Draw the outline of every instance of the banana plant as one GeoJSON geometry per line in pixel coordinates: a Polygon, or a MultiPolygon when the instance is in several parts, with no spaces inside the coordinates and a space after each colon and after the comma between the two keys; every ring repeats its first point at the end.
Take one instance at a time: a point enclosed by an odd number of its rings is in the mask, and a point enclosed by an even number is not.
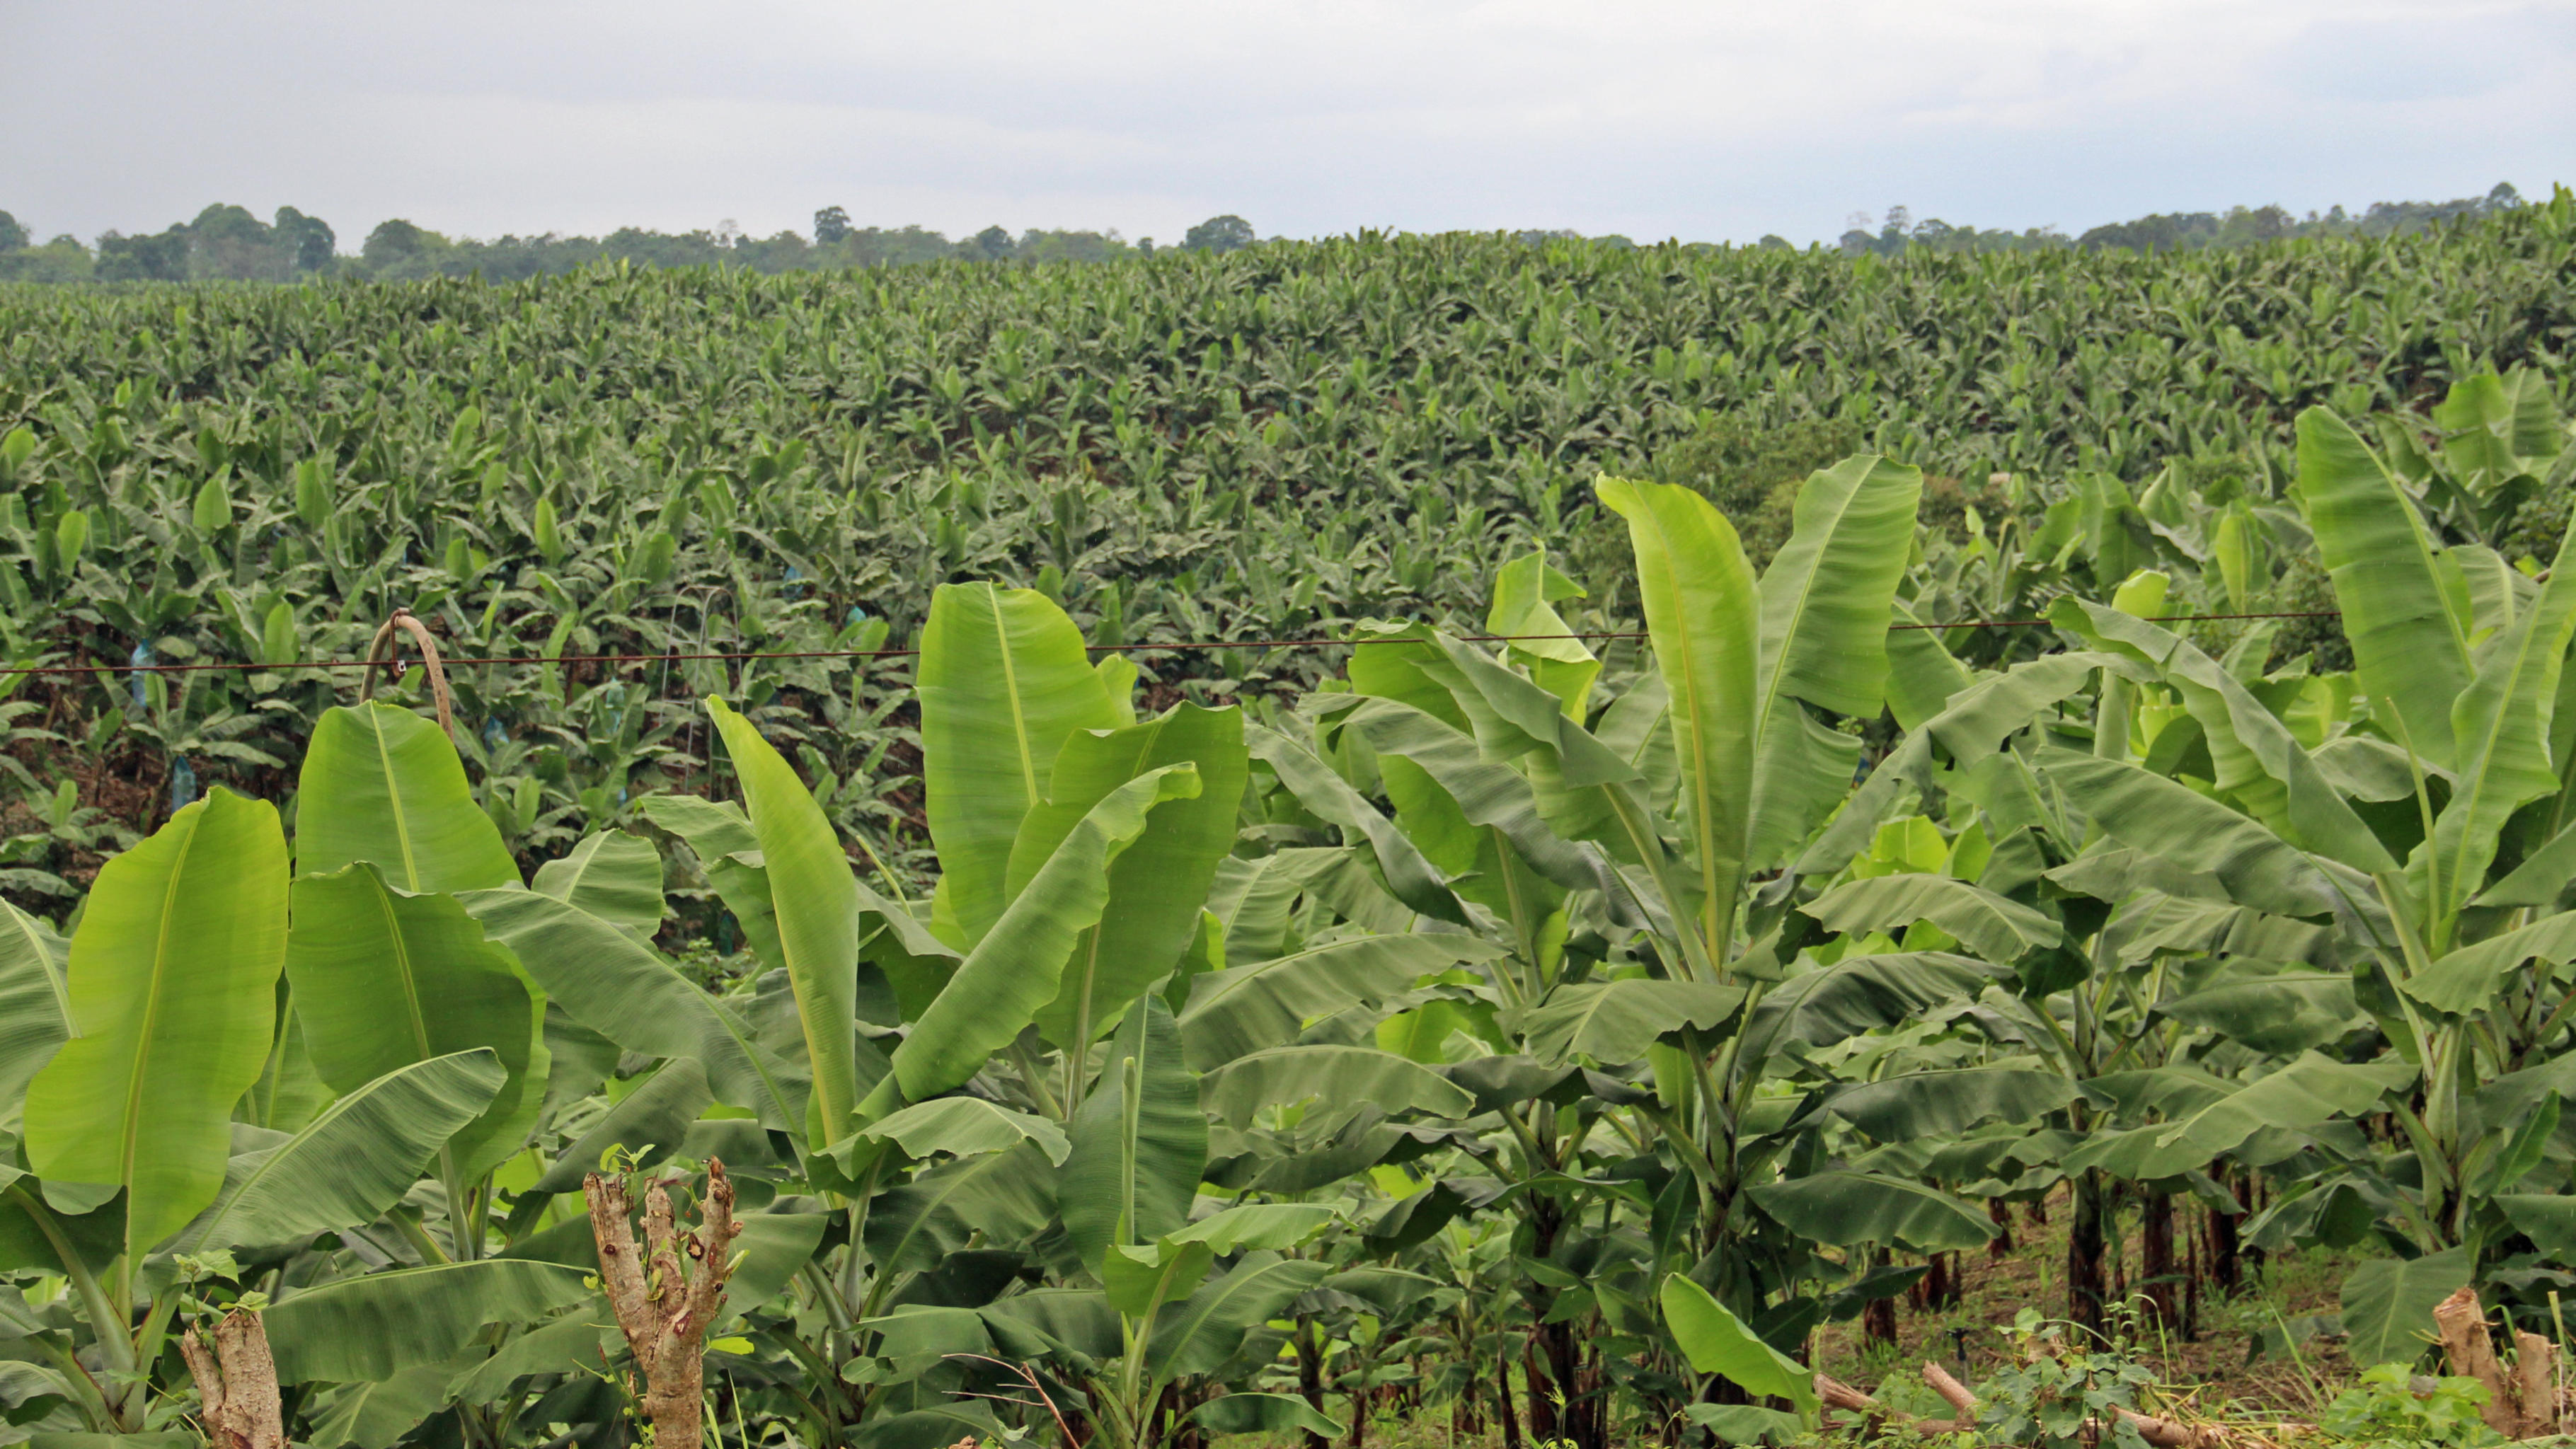
{"type": "MultiPolygon", "coordinates": [[[[1848,1171],[1806,1178],[1823,1100],[1781,1094],[1814,1053],[1975,992],[2060,935],[2055,920],[1954,881],[1889,894],[1873,882],[1801,900],[1802,845],[1849,791],[1860,744],[1809,710],[1876,712],[1887,687],[1886,634],[1918,482],[1911,472],[1865,457],[1809,480],[1792,538],[1757,585],[1725,520],[1693,493],[1657,485],[1605,484],[1605,495],[1630,513],[1656,668],[1593,714],[1594,663],[1555,641],[1497,658],[1432,629],[1364,635],[1347,692],[1311,697],[1317,748],[1274,734],[1256,746],[1304,808],[1367,846],[1387,889],[1430,921],[1482,935],[1503,953],[1480,966],[1502,1049],[1449,1069],[1510,1131],[1486,1151],[1524,1219],[1519,1253],[1553,1390],[1582,1415],[1573,1316],[1597,1311],[1612,1333],[1668,1344],[1653,1304],[1663,1274],[1689,1270],[1793,1348],[1827,1307],[1813,1243],[1951,1248],[1989,1237],[1980,1215],[1911,1181],[1848,1171]],[[1921,919],[1947,923],[1979,953],[1869,950],[1861,943],[1921,919]],[[1576,1258],[1603,1245],[1572,1230],[1597,1211],[1650,1221],[1648,1238],[1597,1262],[1576,1258]],[[1324,759],[1375,777],[1397,809],[1387,821],[1324,759]],[[1636,1186],[1605,1194],[1580,1184],[1624,1157],[1636,1186]]],[[[1529,600],[1572,596],[1532,559],[1498,608],[1508,625],[1538,617],[1529,600]]],[[[1579,1439],[1601,1421],[1574,1419],[1579,1439]]]]}
{"type": "Polygon", "coordinates": [[[2345,421],[2319,409],[2301,417],[2298,486],[2353,647],[2357,692],[2349,711],[2307,740],[2223,667],[2165,630],[2099,606],[2062,602],[2057,622],[2110,658],[2104,667],[2152,686],[2186,710],[2198,748],[2137,756],[2108,717],[2097,722],[2091,752],[2044,746],[2036,763],[2060,810],[2145,860],[2211,882],[2230,906],[2286,920],[2329,921],[2353,962],[2355,1000],[2378,1021],[2392,1054],[2380,1067],[2350,1067],[2310,1058],[2153,1132],[2147,1151],[2177,1163],[2214,1141],[2198,1122],[2321,1121],[2385,1108],[2401,1128],[2415,1164],[2406,1182],[2366,1151],[2332,1154],[2344,1166],[2290,1192],[2270,1221],[2320,1232],[2318,1213],[2349,1183],[2401,1256],[2427,1264],[2407,1295],[2347,1291],[2348,1327],[2375,1352],[2413,1352],[2397,1325],[2432,1281],[2470,1282],[2508,1241],[2552,1220],[2557,1201],[2511,1191],[2541,1164],[2534,1145],[2555,1115],[2561,1023],[2550,986],[2565,918],[2553,910],[2569,873],[2549,847],[2563,831],[2572,724],[2557,709],[2576,605],[2563,573],[2480,588],[2467,582],[2479,550],[2440,547],[2410,494],[2345,421]]]}

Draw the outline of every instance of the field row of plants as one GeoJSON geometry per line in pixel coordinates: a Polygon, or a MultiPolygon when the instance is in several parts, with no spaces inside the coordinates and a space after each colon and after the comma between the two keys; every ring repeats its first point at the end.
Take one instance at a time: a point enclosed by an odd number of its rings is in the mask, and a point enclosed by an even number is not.
{"type": "MultiPolygon", "coordinates": [[[[815,650],[916,644],[936,582],[984,578],[1047,593],[1099,643],[1334,636],[1362,617],[1474,620],[1493,560],[1543,548],[1593,583],[1590,621],[1634,624],[1623,529],[1588,493],[1596,471],[1693,485],[1739,519],[1758,562],[1784,539],[1799,479],[1865,449],[1927,469],[1926,549],[1964,561],[1972,528],[2076,513],[2085,530],[2169,476],[2131,532],[2172,527],[2176,499],[2281,497],[2295,413],[2321,403],[2354,418],[2423,409],[2463,377],[2530,366],[2557,385],[2576,324],[2576,205],[2567,198],[2408,237],[2333,239],[2160,257],[2074,252],[1881,259],[1461,237],[1368,237],[1090,267],[933,266],[824,277],[610,269],[526,283],[0,290],[0,658],[78,665],[274,663],[271,672],[44,678],[15,685],[17,754],[45,762],[12,784],[0,888],[22,905],[59,913],[100,855],[214,781],[284,799],[313,723],[353,679],[283,666],[356,656],[392,607],[412,607],[462,656],[815,650]]],[[[828,814],[919,885],[917,763],[903,660],[759,660],[632,667],[464,667],[456,672],[476,788],[525,869],[717,768],[696,696],[738,698],[823,787],[828,814]]],[[[1331,652],[1248,649],[1141,655],[1151,700],[1287,697],[1331,675],[1331,652]]],[[[2517,558],[2554,544],[2555,520],[2505,509],[2481,534],[2517,558]]],[[[2021,597],[1951,588],[1923,605],[1938,620],[2044,603],[2045,579],[2021,597]]]]}
{"type": "MultiPolygon", "coordinates": [[[[1794,1434],[1818,1422],[1809,1342],[1998,1234],[2007,1204],[2051,1198],[2075,1220],[2054,1313],[2103,1326],[2107,1237],[2206,1210],[2246,1249],[2360,1248],[2331,1330],[2355,1364],[2413,1365],[2456,1289],[2501,1309],[2540,1379],[2576,1233],[2571,881],[2576,881],[2576,593],[2562,499],[2576,452],[2550,376],[2466,373],[2425,417],[2301,412],[2289,468],[2196,482],[2178,462],[2135,488],[2090,470],[1927,534],[1922,472],[1866,453],[1806,476],[1759,567],[1723,511],[1689,486],[1600,477],[1644,641],[1568,638],[1585,584],[1502,528],[1439,536],[1478,563],[1467,620],[1358,623],[1341,671],[1290,697],[1163,701],[1048,589],[942,583],[919,621],[907,727],[930,857],[887,862],[830,807],[896,776],[825,768],[824,723],[684,675],[725,772],[712,791],[649,790],[527,874],[471,696],[451,738],[419,710],[283,680],[268,713],[314,704],[290,808],[217,784],[107,863],[67,913],[6,908],[0,965],[0,1397],[14,1434],[266,1433],[310,1445],[923,1445],[1034,1434],[1146,1449],[1230,1433],[1360,1437],[1380,1409],[1581,1446],[1794,1434]],[[745,964],[711,988],[668,949],[674,920],[718,908],[745,964]],[[2285,647],[2313,619],[2250,619],[2308,570],[2338,628],[2285,647]],[[1937,627],[2031,610],[2044,629],[1937,627]]],[[[2073,1354],[1986,1385],[1982,1431],[2020,1443],[2132,1442],[2172,1410],[2114,1361],[2073,1354]]],[[[165,558],[211,562],[262,526],[211,511],[165,558]]],[[[2492,1399],[2480,1433],[2554,1428],[2555,1402],[2492,1399]]],[[[393,552],[308,563],[419,581],[393,552]]],[[[336,550],[361,514],[326,505],[317,531],[336,550]]]]}

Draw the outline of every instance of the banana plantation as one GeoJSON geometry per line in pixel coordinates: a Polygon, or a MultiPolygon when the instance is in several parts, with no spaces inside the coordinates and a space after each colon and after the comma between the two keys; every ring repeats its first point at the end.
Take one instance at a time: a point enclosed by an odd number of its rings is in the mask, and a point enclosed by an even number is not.
{"type": "Polygon", "coordinates": [[[2466,1405],[2430,1442],[2489,1443],[2559,1431],[2563,1292],[2576,1289],[2576,753],[2568,350],[2576,343],[2576,195],[2458,232],[2185,255],[1866,259],[1385,237],[1098,267],[806,279],[601,271],[542,283],[0,293],[0,588],[8,594],[0,986],[0,1436],[46,1449],[758,1449],[1349,1444],[1715,1445],[1836,1436],[2066,1446],[2261,1442],[2114,1350],[2264,1261],[2330,1263],[2335,1307],[2272,1336],[2377,1376],[2386,1413],[2466,1405]],[[1819,1350],[2044,1214],[2063,1229],[2023,1351],[1974,1387],[1924,1364],[1943,1421],[1825,1374],[1819,1350]],[[1753,504],[1669,462],[1740,415],[1772,437],[1856,437],[1753,504]],[[447,657],[439,667],[351,671],[398,606],[447,657]]]}

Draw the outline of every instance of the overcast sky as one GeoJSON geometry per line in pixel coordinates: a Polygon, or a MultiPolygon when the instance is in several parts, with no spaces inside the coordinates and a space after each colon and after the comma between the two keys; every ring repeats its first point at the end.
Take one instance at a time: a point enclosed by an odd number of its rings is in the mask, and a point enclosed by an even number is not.
{"type": "Polygon", "coordinates": [[[289,203],[332,222],[346,251],[387,216],[455,234],[596,233],[622,225],[807,230],[816,207],[842,204],[858,224],[1109,228],[1168,240],[1211,213],[1240,213],[1264,235],[1537,227],[1698,240],[1830,239],[1861,209],[1990,226],[2081,228],[2153,211],[2278,202],[2298,210],[2576,182],[2576,0],[1548,0],[1055,0],[729,0],[264,0],[0,0],[0,204],[41,235],[155,230],[219,199],[267,213],[289,203]]]}

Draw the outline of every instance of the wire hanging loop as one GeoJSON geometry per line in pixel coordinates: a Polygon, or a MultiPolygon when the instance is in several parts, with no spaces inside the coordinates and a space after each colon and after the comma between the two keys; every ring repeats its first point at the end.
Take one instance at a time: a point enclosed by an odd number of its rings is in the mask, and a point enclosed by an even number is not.
{"type": "Polygon", "coordinates": [[[455,742],[451,693],[436,644],[431,632],[407,607],[397,606],[373,637],[359,702],[370,701],[379,671],[398,681],[406,666],[397,656],[397,629],[409,635],[416,646],[430,682],[436,716],[443,731],[455,742]]]}

